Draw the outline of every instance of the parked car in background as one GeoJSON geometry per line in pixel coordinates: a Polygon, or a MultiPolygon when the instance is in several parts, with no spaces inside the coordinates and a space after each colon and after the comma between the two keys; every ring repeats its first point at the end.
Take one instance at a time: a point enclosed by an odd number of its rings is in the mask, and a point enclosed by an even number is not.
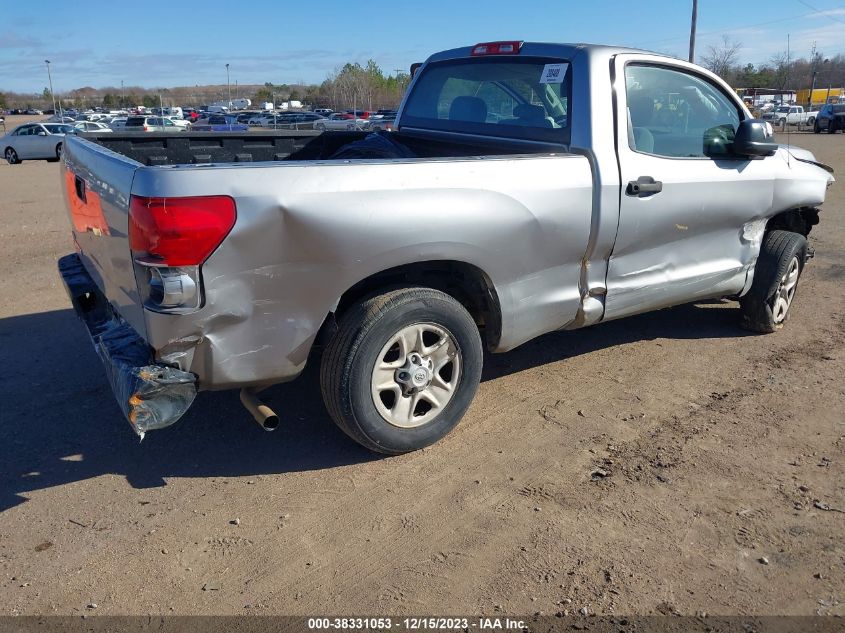
{"type": "Polygon", "coordinates": [[[44,113],[41,109],[30,108],[25,111],[25,114],[30,115],[43,115],[44,113]]]}
{"type": "Polygon", "coordinates": [[[125,127],[128,117],[124,117],[116,117],[112,119],[108,124],[111,129],[115,131],[122,131],[125,127]]]}
{"type": "Polygon", "coordinates": [[[201,132],[230,132],[247,131],[249,126],[237,122],[237,117],[232,115],[213,114],[205,118],[199,120],[191,126],[191,130],[201,132]]]}
{"type": "Polygon", "coordinates": [[[254,113],[248,118],[247,123],[250,126],[264,126],[268,120],[272,120],[274,116],[282,116],[278,113],[271,112],[266,112],[254,113]]]}
{"type": "Polygon", "coordinates": [[[323,115],[321,116],[327,117],[333,113],[334,112],[332,109],[328,108],[317,108],[313,110],[313,111],[318,114],[323,115]]]}
{"type": "Polygon", "coordinates": [[[129,132],[172,132],[185,131],[185,128],[177,125],[169,119],[158,116],[132,116],[128,117],[122,131],[129,132]]]}
{"type": "Polygon", "coordinates": [[[316,124],[325,120],[324,116],[311,112],[303,113],[291,113],[278,116],[275,121],[271,117],[263,126],[276,129],[289,129],[302,130],[315,129],[316,124]]]}
{"type": "Polygon", "coordinates": [[[74,134],[78,131],[72,126],[67,124],[46,123],[31,123],[20,125],[9,132],[0,139],[0,147],[7,162],[12,165],[17,164],[24,160],[41,159],[51,162],[56,162],[61,158],[65,134],[74,134]]]}
{"type": "Polygon", "coordinates": [[[85,121],[78,121],[72,126],[81,132],[110,133],[114,131],[107,125],[99,122],[85,121]]]}
{"type": "Polygon", "coordinates": [[[823,130],[832,134],[839,130],[845,131],[845,104],[825,104],[817,114],[814,123],[814,132],[819,133],[823,130]]]}
{"type": "Polygon", "coordinates": [[[182,128],[186,130],[191,130],[192,124],[190,120],[185,119],[178,117],[175,115],[166,115],[162,118],[170,120],[175,126],[182,128]]]}
{"type": "Polygon", "coordinates": [[[334,113],[328,117],[314,122],[313,127],[314,130],[323,131],[353,130],[363,130],[368,122],[365,119],[355,118],[345,113],[334,113]]]}
{"type": "Polygon", "coordinates": [[[371,116],[368,120],[365,129],[372,131],[392,131],[395,121],[397,113],[396,111],[388,110],[380,110],[379,112],[371,116]]]}
{"type": "Polygon", "coordinates": [[[70,116],[61,116],[56,114],[47,119],[47,122],[60,123],[67,123],[72,124],[76,122],[76,119],[70,116]]]}
{"type": "Polygon", "coordinates": [[[774,125],[813,125],[815,118],[815,113],[806,112],[802,106],[790,105],[786,106],[779,106],[772,111],[763,115],[763,120],[768,120],[774,125]]]}

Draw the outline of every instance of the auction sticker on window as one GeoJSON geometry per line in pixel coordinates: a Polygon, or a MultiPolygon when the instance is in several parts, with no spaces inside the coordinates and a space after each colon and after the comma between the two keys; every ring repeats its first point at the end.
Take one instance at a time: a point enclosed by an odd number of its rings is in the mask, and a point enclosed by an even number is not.
{"type": "Polygon", "coordinates": [[[565,76],[568,65],[567,63],[553,63],[551,64],[545,64],[541,76],[539,83],[542,84],[562,84],[565,76]]]}

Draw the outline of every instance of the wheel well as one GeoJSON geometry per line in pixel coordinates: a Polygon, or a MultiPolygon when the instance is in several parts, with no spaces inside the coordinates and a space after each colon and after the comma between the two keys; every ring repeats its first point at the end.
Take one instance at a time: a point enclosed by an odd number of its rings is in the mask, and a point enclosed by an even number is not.
{"type": "Polygon", "coordinates": [[[766,228],[767,232],[775,230],[784,230],[798,233],[804,236],[808,236],[813,226],[819,223],[819,209],[810,207],[805,207],[786,211],[772,217],[768,222],[766,228]]]}
{"type": "Polygon", "coordinates": [[[450,295],[464,306],[476,322],[489,347],[495,347],[501,335],[501,315],[499,299],[491,281],[481,269],[463,262],[438,260],[416,263],[395,267],[375,274],[357,283],[343,293],[334,312],[328,315],[315,341],[315,346],[322,346],[334,332],[336,326],[335,322],[350,306],[364,298],[390,288],[405,286],[422,286],[436,289],[450,295]]]}

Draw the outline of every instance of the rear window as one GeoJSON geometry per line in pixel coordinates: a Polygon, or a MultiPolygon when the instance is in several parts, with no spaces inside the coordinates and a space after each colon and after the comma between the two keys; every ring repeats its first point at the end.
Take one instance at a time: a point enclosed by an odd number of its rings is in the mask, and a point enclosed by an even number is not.
{"type": "Polygon", "coordinates": [[[125,124],[127,127],[140,126],[145,126],[145,117],[128,117],[125,124]]]}
{"type": "Polygon", "coordinates": [[[459,132],[560,143],[569,143],[571,69],[568,63],[559,59],[502,57],[488,57],[432,63],[425,68],[414,86],[403,111],[402,125],[431,130],[459,132]]]}

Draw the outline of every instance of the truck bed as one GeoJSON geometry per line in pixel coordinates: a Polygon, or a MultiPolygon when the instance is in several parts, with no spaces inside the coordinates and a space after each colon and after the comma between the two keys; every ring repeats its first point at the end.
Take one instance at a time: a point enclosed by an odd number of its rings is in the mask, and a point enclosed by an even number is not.
{"type": "MultiPolygon", "coordinates": [[[[80,136],[146,166],[180,165],[222,163],[248,163],[252,162],[326,160],[344,145],[364,138],[369,132],[272,131],[268,132],[223,133],[193,132],[175,134],[165,133],[137,133],[85,134],[80,136]]],[[[428,138],[393,132],[391,138],[407,146],[419,158],[455,157],[560,152],[561,146],[534,143],[530,145],[503,139],[486,142],[475,141],[471,143],[440,137],[428,138]]]]}

